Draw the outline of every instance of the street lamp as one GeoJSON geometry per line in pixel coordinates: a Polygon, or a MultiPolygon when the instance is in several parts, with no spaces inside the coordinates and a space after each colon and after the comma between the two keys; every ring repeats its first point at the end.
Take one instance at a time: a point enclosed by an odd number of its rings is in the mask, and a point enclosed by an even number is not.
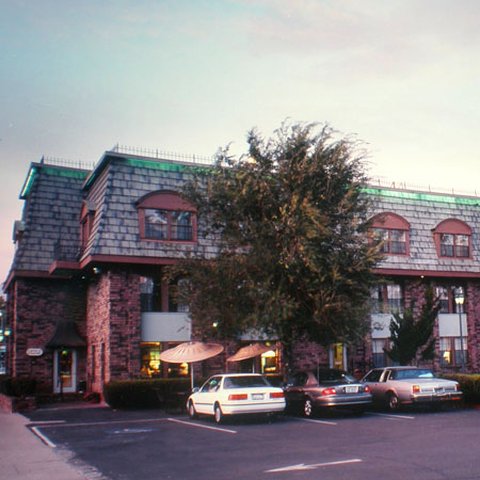
{"type": "Polygon", "coordinates": [[[460,288],[455,288],[454,297],[455,295],[455,301],[459,315],[459,328],[460,336],[461,358],[460,356],[461,364],[461,371],[463,372],[465,369],[465,363],[464,350],[463,339],[462,316],[462,311],[465,298],[462,287],[458,287],[460,288]]]}

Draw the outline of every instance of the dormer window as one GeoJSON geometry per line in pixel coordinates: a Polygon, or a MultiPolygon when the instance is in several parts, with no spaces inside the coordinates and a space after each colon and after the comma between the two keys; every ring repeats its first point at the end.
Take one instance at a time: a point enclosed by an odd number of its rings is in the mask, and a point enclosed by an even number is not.
{"type": "Polygon", "coordinates": [[[139,201],[137,205],[139,213],[140,231],[141,239],[150,240],[191,242],[196,240],[196,211],[194,207],[177,194],[173,192],[156,192],[145,197],[139,201]]]}
{"type": "Polygon", "coordinates": [[[440,223],[433,231],[435,244],[437,249],[437,253],[439,257],[454,258],[470,258],[471,254],[471,228],[462,221],[454,219],[449,219],[440,223]]]}
{"type": "Polygon", "coordinates": [[[406,220],[396,214],[390,212],[386,212],[375,216],[371,222],[370,234],[380,241],[380,249],[382,253],[393,255],[409,255],[409,237],[410,225],[406,220]]]}

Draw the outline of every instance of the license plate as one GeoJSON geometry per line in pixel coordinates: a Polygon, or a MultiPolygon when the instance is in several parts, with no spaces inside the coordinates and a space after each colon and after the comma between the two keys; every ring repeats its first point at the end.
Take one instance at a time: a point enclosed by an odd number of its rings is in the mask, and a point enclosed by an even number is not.
{"type": "Polygon", "coordinates": [[[260,393],[255,393],[253,394],[252,395],[252,400],[263,400],[264,396],[264,394],[260,393]]]}
{"type": "Polygon", "coordinates": [[[345,388],[345,392],[348,393],[358,393],[358,387],[356,386],[346,386],[345,388]]]}

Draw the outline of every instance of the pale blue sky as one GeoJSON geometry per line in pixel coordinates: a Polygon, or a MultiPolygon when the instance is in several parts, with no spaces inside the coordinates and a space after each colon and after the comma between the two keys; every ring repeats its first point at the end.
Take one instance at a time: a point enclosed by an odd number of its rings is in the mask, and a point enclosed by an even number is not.
{"type": "Polygon", "coordinates": [[[244,153],[246,131],[255,126],[267,136],[285,120],[329,123],[344,134],[355,134],[368,145],[371,175],[419,186],[480,193],[480,160],[476,141],[480,126],[479,80],[480,72],[480,3],[476,0],[255,0],[0,0],[0,171],[2,177],[0,227],[0,281],[5,278],[14,253],[11,236],[13,221],[20,218],[23,203],[17,199],[31,161],[38,161],[43,155],[95,163],[114,143],[208,156],[231,142],[233,153],[244,153]]]}

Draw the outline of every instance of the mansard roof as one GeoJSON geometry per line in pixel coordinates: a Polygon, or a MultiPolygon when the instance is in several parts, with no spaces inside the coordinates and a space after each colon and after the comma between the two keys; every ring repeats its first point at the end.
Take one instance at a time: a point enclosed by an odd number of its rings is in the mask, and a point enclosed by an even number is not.
{"type": "MultiPolygon", "coordinates": [[[[198,235],[198,244],[181,245],[170,242],[159,242],[140,238],[138,203],[148,195],[160,191],[181,192],[183,185],[193,177],[194,172],[206,168],[193,163],[137,157],[107,151],[96,170],[90,174],[84,185],[85,198],[94,206],[95,212],[92,229],[88,243],[80,260],[85,262],[90,258],[98,258],[108,262],[108,258],[128,257],[139,260],[144,259],[174,259],[187,254],[196,254],[204,256],[212,256],[216,250],[212,238],[204,235],[198,235]]],[[[200,222],[199,229],[203,228],[200,222]]]]}
{"type": "Polygon", "coordinates": [[[428,274],[435,273],[439,275],[478,275],[480,271],[480,198],[473,196],[416,191],[392,188],[381,188],[369,186],[363,191],[370,196],[372,200],[371,216],[386,212],[394,212],[410,223],[410,256],[389,255],[380,263],[379,268],[397,273],[428,274]],[[448,219],[457,219],[471,228],[471,245],[473,256],[469,258],[439,258],[437,253],[433,236],[435,229],[439,224],[448,219]]]}
{"type": "MultiPolygon", "coordinates": [[[[191,254],[210,257],[216,254],[215,239],[201,232],[206,228],[199,217],[198,242],[187,244],[149,240],[140,237],[138,209],[142,200],[152,193],[161,191],[180,192],[184,184],[197,172],[205,172],[206,165],[193,162],[139,156],[107,151],[93,170],[62,167],[41,162],[32,164],[20,196],[25,202],[22,221],[17,223],[15,236],[19,238],[11,272],[40,273],[48,275],[54,262],[60,260],[76,263],[79,270],[93,262],[134,263],[169,263],[182,256],[191,254]],[[92,220],[88,242],[80,249],[80,220],[86,204],[92,220]]],[[[371,216],[387,213],[398,215],[410,225],[410,256],[386,256],[379,266],[379,272],[400,274],[461,275],[477,276],[480,271],[480,198],[466,195],[458,195],[371,186],[366,186],[362,191],[372,199],[371,216]],[[438,258],[433,237],[435,228],[444,221],[457,219],[471,228],[472,258],[438,258]]]]}
{"type": "Polygon", "coordinates": [[[11,270],[31,272],[47,272],[54,258],[62,248],[72,254],[78,253],[79,237],[78,219],[82,196],[82,185],[89,171],[81,169],[46,164],[42,163],[31,163],[27,178],[20,195],[25,202],[22,214],[21,227],[16,234],[17,246],[11,270]]]}

